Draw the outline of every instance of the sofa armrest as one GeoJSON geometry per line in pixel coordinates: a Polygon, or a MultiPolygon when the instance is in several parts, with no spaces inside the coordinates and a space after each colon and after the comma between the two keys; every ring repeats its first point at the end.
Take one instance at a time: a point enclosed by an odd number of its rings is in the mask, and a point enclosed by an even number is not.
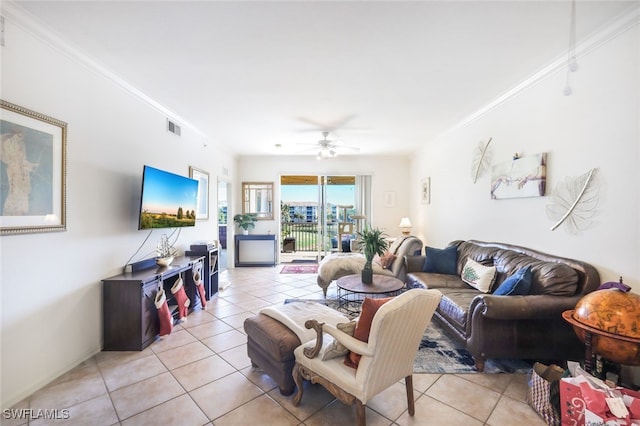
{"type": "Polygon", "coordinates": [[[573,309],[580,299],[580,296],[572,296],[568,297],[544,295],[510,296],[497,296],[489,294],[483,294],[475,297],[472,301],[470,307],[470,312],[473,316],[478,315],[493,319],[506,320],[537,319],[557,317],[565,310],[573,309]]]}
{"type": "Polygon", "coordinates": [[[405,273],[417,272],[421,271],[425,260],[425,256],[419,255],[406,255],[404,257],[405,273]]]}

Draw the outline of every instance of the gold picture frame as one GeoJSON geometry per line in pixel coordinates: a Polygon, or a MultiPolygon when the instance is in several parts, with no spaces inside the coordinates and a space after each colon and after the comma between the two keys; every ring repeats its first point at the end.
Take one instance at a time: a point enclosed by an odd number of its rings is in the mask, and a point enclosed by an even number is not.
{"type": "Polygon", "coordinates": [[[0,99],[0,129],[1,139],[0,162],[0,181],[4,181],[0,188],[0,235],[46,232],[66,231],[66,171],[67,123],[0,99]]]}

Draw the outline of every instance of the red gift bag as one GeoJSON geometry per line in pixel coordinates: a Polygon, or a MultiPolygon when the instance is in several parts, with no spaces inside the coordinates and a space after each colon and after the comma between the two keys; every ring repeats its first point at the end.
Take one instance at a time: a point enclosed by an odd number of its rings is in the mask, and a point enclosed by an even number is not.
{"type": "Polygon", "coordinates": [[[577,377],[561,379],[560,386],[561,424],[565,426],[581,426],[620,425],[629,426],[633,424],[640,424],[640,392],[618,387],[610,390],[622,395],[622,400],[628,412],[627,416],[617,417],[611,412],[607,399],[613,396],[610,392],[596,387],[589,383],[588,379],[582,375],[577,377]]]}

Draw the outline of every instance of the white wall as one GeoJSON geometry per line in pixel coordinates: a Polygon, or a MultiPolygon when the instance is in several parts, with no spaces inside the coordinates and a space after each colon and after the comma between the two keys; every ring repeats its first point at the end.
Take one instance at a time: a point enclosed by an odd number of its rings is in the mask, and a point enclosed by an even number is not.
{"type": "Polygon", "coordinates": [[[603,281],[617,280],[620,275],[636,292],[640,292],[640,235],[639,183],[640,107],[639,30],[636,17],[634,26],[584,55],[578,56],[579,70],[571,75],[572,96],[563,96],[566,75],[564,69],[550,75],[478,118],[428,143],[411,161],[412,193],[418,194],[420,178],[431,176],[431,203],[425,206],[415,197],[411,198],[411,216],[416,218],[417,232],[431,246],[440,247],[455,239],[474,239],[512,243],[592,263],[599,271],[603,281]],[[492,136],[493,164],[510,161],[515,152],[526,155],[548,152],[547,195],[567,176],[578,176],[597,166],[601,183],[600,200],[593,226],[577,235],[567,233],[563,227],[551,232],[552,221],[547,218],[545,210],[551,197],[494,200],[490,199],[490,176],[486,174],[474,185],[471,178],[471,153],[481,139],[485,141],[492,136]]]}
{"type": "MultiPolygon", "coordinates": [[[[325,160],[318,160],[313,157],[292,156],[274,157],[259,156],[251,157],[243,156],[238,159],[238,175],[245,181],[257,181],[274,182],[275,188],[275,195],[274,206],[280,206],[280,175],[318,175],[322,174],[333,175],[372,175],[372,198],[373,210],[372,217],[368,218],[372,225],[384,230],[388,235],[393,236],[399,235],[400,231],[398,227],[401,217],[409,215],[409,195],[407,189],[409,182],[409,158],[402,156],[376,157],[366,156],[353,156],[349,155],[325,160]],[[387,191],[395,193],[395,207],[385,205],[384,195],[387,191]]],[[[273,221],[258,221],[255,233],[278,232],[279,208],[273,221]]],[[[240,196],[240,187],[238,185],[234,208],[236,213],[241,211],[240,196]]]]}
{"type": "MultiPolygon", "coordinates": [[[[183,229],[176,246],[182,251],[195,241],[217,239],[216,208],[216,181],[219,176],[229,180],[235,175],[235,159],[214,141],[207,140],[188,126],[183,126],[181,139],[165,131],[167,116],[106,78],[33,36],[31,31],[19,26],[6,14],[6,44],[2,49],[2,99],[68,123],[67,231],[58,233],[0,236],[1,274],[1,404],[4,409],[101,350],[101,279],[120,273],[122,268],[147,236],[148,231],[137,231],[137,213],[140,194],[142,167],[146,164],[187,176],[190,165],[210,172],[210,220],[197,222],[196,228],[183,229]]],[[[136,260],[153,256],[152,251],[163,232],[156,229],[136,260]]]]}

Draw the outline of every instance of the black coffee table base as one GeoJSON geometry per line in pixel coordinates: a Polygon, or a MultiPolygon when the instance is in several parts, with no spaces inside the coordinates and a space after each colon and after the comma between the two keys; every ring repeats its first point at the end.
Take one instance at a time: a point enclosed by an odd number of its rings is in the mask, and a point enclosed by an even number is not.
{"type": "Polygon", "coordinates": [[[374,275],[372,284],[366,284],[362,283],[360,274],[353,274],[337,279],[337,293],[339,305],[339,310],[349,315],[358,315],[361,310],[361,306],[364,298],[380,298],[396,296],[402,293],[405,284],[400,280],[396,278],[383,275],[374,275]]]}

